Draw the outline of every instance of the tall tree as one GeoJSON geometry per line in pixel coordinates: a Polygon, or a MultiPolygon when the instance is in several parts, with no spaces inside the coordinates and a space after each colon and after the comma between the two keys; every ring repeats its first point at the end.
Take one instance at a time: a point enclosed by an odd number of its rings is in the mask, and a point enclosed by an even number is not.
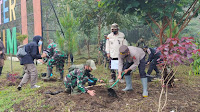
{"type": "MultiPolygon", "coordinates": [[[[74,51],[76,50],[77,46],[77,41],[76,37],[77,37],[76,31],[77,33],[77,28],[79,24],[79,21],[73,17],[73,14],[71,13],[69,8],[67,8],[67,11],[64,15],[63,13],[63,17],[60,18],[60,22],[62,27],[64,31],[64,36],[66,37],[63,37],[62,33],[61,35],[57,32],[58,39],[58,43],[60,50],[66,53],[67,53],[68,57],[68,63],[70,60],[70,54],[75,52],[74,51]]],[[[70,64],[69,62],[68,64],[70,64]]]]}
{"type": "Polygon", "coordinates": [[[165,31],[168,27],[170,29],[170,33],[169,37],[172,37],[172,34],[175,29],[179,26],[179,30],[178,31],[175,35],[174,37],[178,37],[180,33],[188,24],[192,18],[198,15],[199,7],[200,9],[199,0],[187,1],[189,0],[128,0],[130,1],[124,0],[102,0],[102,5],[103,3],[105,7],[114,8],[122,13],[135,14],[139,17],[139,19],[145,22],[151,27],[152,31],[155,35],[157,37],[160,39],[160,44],[164,44],[163,43],[167,38],[167,34],[166,36],[165,31]],[[151,23],[152,23],[157,26],[159,30],[158,34],[153,28],[151,23]],[[173,21],[175,20],[177,21],[177,25],[173,28],[172,27],[173,21]]]}
{"type": "MultiPolygon", "coordinates": [[[[133,26],[132,24],[134,19],[133,20],[131,15],[130,17],[128,14],[124,15],[118,12],[113,12],[115,11],[109,8],[103,7],[100,1],[101,0],[66,0],[69,4],[74,13],[75,18],[76,17],[80,17],[80,30],[84,32],[87,36],[89,38],[85,41],[87,41],[87,45],[88,51],[89,49],[89,44],[93,30],[97,28],[98,33],[97,34],[97,40],[96,38],[99,47],[100,40],[102,36],[103,37],[101,33],[102,33],[102,28],[105,26],[107,26],[109,30],[109,25],[113,23],[117,23],[119,24],[121,28],[126,27],[126,28],[129,27],[133,26]]],[[[89,54],[88,55],[88,57],[90,57],[89,54]]],[[[106,31],[108,32],[107,33],[111,31],[106,31]]]]}

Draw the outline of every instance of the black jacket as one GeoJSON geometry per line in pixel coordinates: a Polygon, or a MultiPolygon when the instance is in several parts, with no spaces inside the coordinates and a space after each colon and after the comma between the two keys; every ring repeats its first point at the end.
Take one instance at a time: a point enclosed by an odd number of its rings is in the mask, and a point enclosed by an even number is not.
{"type": "Polygon", "coordinates": [[[154,48],[149,48],[151,52],[149,55],[148,61],[146,62],[150,62],[154,59],[156,59],[156,61],[159,57],[160,59],[161,52],[156,52],[156,49],[154,48]]]}
{"type": "Polygon", "coordinates": [[[34,64],[34,59],[42,59],[41,55],[39,54],[38,43],[40,39],[44,39],[40,36],[36,36],[32,39],[34,40],[26,45],[25,46],[25,51],[27,52],[27,56],[26,54],[25,56],[21,58],[20,63],[21,65],[28,64],[34,64]]]}

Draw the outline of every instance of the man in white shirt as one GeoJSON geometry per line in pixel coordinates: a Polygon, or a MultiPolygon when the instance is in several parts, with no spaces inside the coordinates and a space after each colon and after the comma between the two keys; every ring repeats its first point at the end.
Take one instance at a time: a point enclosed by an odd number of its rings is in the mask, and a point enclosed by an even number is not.
{"type": "MultiPolygon", "coordinates": [[[[120,32],[119,29],[118,24],[115,23],[111,25],[111,31],[112,31],[107,37],[106,44],[106,48],[105,50],[107,54],[108,59],[113,60],[118,60],[119,50],[119,48],[123,45],[128,45],[128,43],[126,39],[125,40],[125,36],[124,33],[120,32]]],[[[114,70],[111,70],[111,80],[108,82],[114,82],[116,79],[116,74],[114,70]]]]}

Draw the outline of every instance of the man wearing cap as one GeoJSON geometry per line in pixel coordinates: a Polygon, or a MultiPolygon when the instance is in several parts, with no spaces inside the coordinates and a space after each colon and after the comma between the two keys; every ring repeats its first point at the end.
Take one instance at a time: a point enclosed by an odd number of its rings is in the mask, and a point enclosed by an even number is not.
{"type": "Polygon", "coordinates": [[[69,93],[76,94],[80,92],[83,93],[87,93],[92,96],[96,95],[94,90],[88,90],[88,89],[84,87],[85,83],[89,81],[87,80],[91,80],[90,79],[94,81],[97,80],[95,81],[103,82],[103,81],[96,78],[90,74],[91,71],[96,69],[96,68],[95,64],[93,60],[87,60],[85,65],[83,65],[85,66],[79,69],[75,69],[65,76],[67,77],[64,78],[64,82],[66,89],[66,91],[69,93]]]}
{"type": "Polygon", "coordinates": [[[156,78],[160,78],[159,69],[158,71],[157,64],[159,63],[158,59],[160,58],[161,54],[161,52],[156,52],[156,48],[148,48],[148,46],[144,46],[143,50],[145,50],[143,51],[149,54],[149,55],[148,59],[146,63],[148,66],[149,64],[149,68],[147,72],[147,76],[150,76],[151,78],[151,74],[154,69],[156,73],[156,78]]]}
{"type": "Polygon", "coordinates": [[[132,82],[130,73],[131,71],[135,71],[138,66],[139,70],[140,76],[142,82],[143,88],[143,97],[148,97],[147,84],[147,79],[145,71],[145,53],[142,48],[141,48],[130,46],[129,46],[124,45],[119,48],[119,58],[118,73],[119,71],[118,79],[121,79],[121,76],[122,72],[125,72],[126,88],[122,90],[124,91],[128,91],[133,89],[132,86],[132,82]]]}
{"type": "Polygon", "coordinates": [[[47,80],[51,79],[50,78],[51,73],[52,75],[53,65],[56,65],[56,69],[59,70],[60,74],[60,76],[59,80],[62,81],[63,81],[64,67],[65,59],[66,61],[67,57],[64,52],[60,51],[57,47],[57,44],[54,43],[53,40],[50,39],[49,42],[49,44],[46,50],[43,51],[43,53],[45,56],[44,63],[48,62],[47,63],[47,73],[46,77],[44,77],[41,79],[47,80]]]}
{"type": "MultiPolygon", "coordinates": [[[[128,42],[126,41],[124,33],[120,32],[119,29],[118,24],[115,23],[111,25],[111,30],[112,32],[107,36],[106,45],[106,50],[105,50],[107,54],[107,57],[111,60],[118,60],[119,48],[120,46],[124,45],[128,45],[128,42]]],[[[116,78],[116,74],[114,70],[111,70],[111,80],[108,82],[114,82],[116,78]]]]}
{"type": "Polygon", "coordinates": [[[144,39],[144,36],[142,36],[137,42],[137,43],[136,47],[143,48],[145,46],[147,45],[144,43],[146,43],[144,39]]]}

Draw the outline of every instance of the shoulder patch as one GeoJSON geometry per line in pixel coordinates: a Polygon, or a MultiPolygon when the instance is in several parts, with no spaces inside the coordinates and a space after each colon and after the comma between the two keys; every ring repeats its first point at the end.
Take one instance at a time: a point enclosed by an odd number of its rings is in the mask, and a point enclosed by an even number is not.
{"type": "Polygon", "coordinates": [[[134,56],[131,58],[136,59],[136,57],[134,56]]]}

